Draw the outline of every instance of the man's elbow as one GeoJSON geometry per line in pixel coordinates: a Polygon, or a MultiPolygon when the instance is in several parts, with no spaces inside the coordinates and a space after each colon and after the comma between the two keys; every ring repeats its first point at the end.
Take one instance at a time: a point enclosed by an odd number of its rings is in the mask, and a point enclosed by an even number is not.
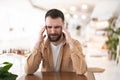
{"type": "Polygon", "coordinates": [[[35,72],[36,71],[34,71],[27,66],[24,67],[25,72],[27,75],[32,74],[35,72]]]}
{"type": "Polygon", "coordinates": [[[80,75],[84,75],[87,71],[87,67],[85,67],[80,70],[78,70],[77,69],[76,74],[80,75]]]}
{"type": "Polygon", "coordinates": [[[32,74],[34,73],[28,70],[25,70],[25,72],[27,75],[32,74]]]}

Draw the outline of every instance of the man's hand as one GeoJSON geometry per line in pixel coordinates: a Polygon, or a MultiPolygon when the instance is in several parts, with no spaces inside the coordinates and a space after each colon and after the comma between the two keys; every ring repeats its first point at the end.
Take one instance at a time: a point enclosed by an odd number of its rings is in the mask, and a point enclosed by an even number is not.
{"type": "Polygon", "coordinates": [[[72,49],[73,44],[72,41],[72,39],[70,33],[65,29],[67,28],[63,28],[63,32],[65,33],[66,39],[72,49]]]}
{"type": "Polygon", "coordinates": [[[39,39],[39,43],[40,43],[44,42],[44,38],[47,36],[42,34],[45,32],[45,26],[41,29],[39,39]]]}

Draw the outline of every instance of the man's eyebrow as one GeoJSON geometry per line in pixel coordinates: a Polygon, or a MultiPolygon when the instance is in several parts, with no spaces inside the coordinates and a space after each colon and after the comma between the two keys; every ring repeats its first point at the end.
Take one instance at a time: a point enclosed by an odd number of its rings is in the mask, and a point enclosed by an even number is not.
{"type": "Polygon", "coordinates": [[[48,27],[53,27],[51,26],[45,26],[48,27]]]}
{"type": "Polygon", "coordinates": [[[53,26],[56,27],[61,27],[61,25],[56,25],[58,26],[53,26]]]}
{"type": "Polygon", "coordinates": [[[47,25],[49,26],[46,25],[46,27],[61,27],[61,25],[51,26],[47,25]]]}

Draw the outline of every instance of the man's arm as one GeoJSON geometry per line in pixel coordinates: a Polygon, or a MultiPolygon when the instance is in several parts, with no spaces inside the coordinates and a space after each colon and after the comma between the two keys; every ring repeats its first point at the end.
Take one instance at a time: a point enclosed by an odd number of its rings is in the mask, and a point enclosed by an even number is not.
{"type": "Polygon", "coordinates": [[[84,74],[86,72],[87,68],[86,62],[83,54],[81,44],[80,45],[79,41],[72,41],[71,43],[73,44],[71,46],[73,47],[70,47],[71,51],[71,58],[73,63],[73,67],[76,73],[80,75],[84,74]]]}
{"type": "Polygon", "coordinates": [[[82,50],[82,48],[80,42],[76,40],[76,41],[72,39],[70,33],[64,28],[63,28],[66,38],[66,39],[70,46],[71,53],[71,57],[73,65],[73,67],[77,74],[81,75],[85,73],[87,69],[87,67],[84,57],[82,50]]]}
{"type": "Polygon", "coordinates": [[[27,59],[25,66],[25,72],[28,74],[33,74],[39,67],[40,61],[41,63],[42,56],[38,46],[36,45],[29,57],[27,59]]]}
{"type": "Polygon", "coordinates": [[[40,36],[39,37],[38,42],[35,46],[31,54],[27,59],[25,66],[25,72],[28,74],[33,74],[39,67],[40,61],[41,63],[42,55],[42,49],[44,44],[44,40],[45,36],[43,34],[45,30],[45,27],[43,27],[40,32],[40,36]]]}

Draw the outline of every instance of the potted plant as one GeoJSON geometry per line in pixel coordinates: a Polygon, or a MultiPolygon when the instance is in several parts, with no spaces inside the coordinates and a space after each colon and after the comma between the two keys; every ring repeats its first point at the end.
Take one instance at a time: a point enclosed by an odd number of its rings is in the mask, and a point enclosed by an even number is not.
{"type": "Polygon", "coordinates": [[[106,43],[108,47],[108,54],[111,55],[111,58],[116,59],[117,52],[117,48],[119,41],[119,40],[118,36],[113,36],[109,38],[106,42],[106,43]]]}
{"type": "Polygon", "coordinates": [[[113,18],[108,22],[112,23],[109,27],[104,30],[107,32],[108,41],[107,39],[106,43],[108,47],[108,51],[109,59],[112,59],[117,60],[117,64],[119,62],[117,58],[117,47],[119,44],[119,38],[120,32],[120,28],[116,28],[115,26],[115,22],[113,22],[113,18]]]}

